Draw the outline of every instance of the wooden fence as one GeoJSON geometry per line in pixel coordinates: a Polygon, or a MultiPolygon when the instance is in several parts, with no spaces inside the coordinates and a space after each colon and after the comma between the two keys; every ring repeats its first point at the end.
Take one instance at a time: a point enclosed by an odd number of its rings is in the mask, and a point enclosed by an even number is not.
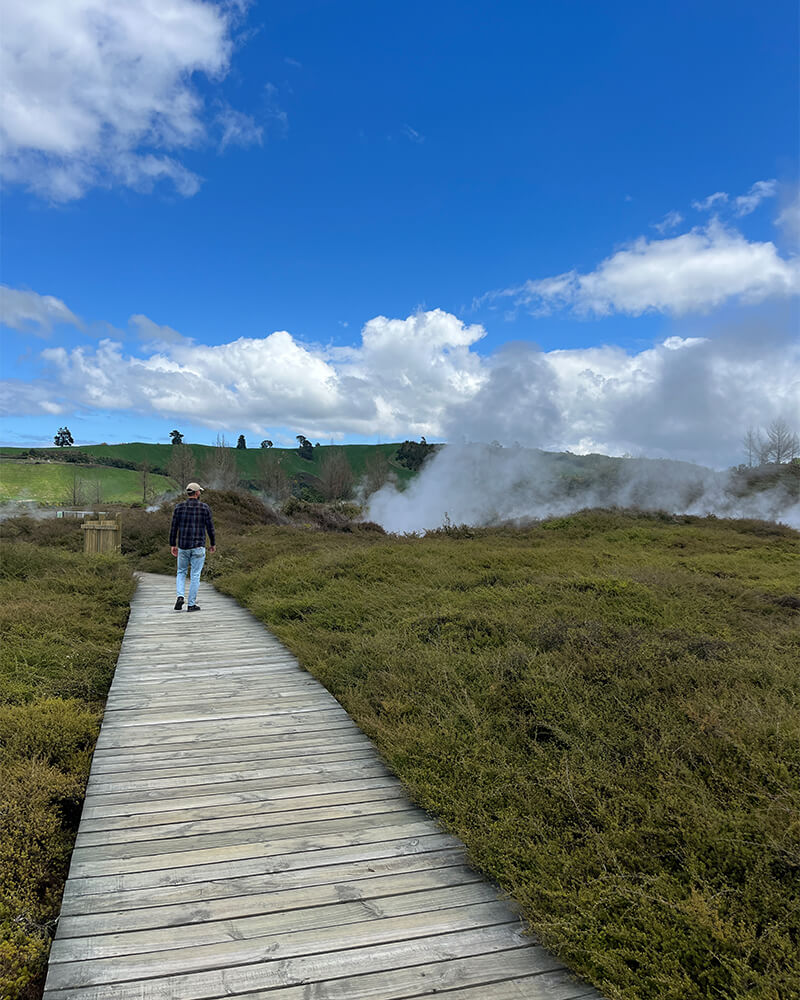
{"type": "Polygon", "coordinates": [[[120,552],[121,548],[121,518],[118,514],[114,519],[86,519],[81,526],[84,533],[84,553],[90,554],[120,552]]]}

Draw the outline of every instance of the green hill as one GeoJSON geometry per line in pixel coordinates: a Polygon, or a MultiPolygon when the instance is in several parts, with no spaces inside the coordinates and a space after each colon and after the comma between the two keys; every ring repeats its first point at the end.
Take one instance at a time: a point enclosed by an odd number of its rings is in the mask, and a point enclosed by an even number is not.
{"type": "MultiPolygon", "coordinates": [[[[143,500],[141,474],[133,470],[65,463],[31,463],[24,461],[0,460],[0,502],[17,501],[34,501],[45,504],[92,505],[99,503],[132,503],[143,500]]],[[[150,475],[148,486],[153,493],[160,494],[172,488],[169,480],[162,475],[150,475]]]]}
{"type": "MultiPolygon", "coordinates": [[[[175,484],[164,478],[173,452],[172,445],[133,442],[113,445],[104,444],[81,446],[70,450],[0,447],[0,500],[29,499],[48,503],[62,502],[76,473],[93,484],[99,480],[104,501],[129,502],[142,499],[140,468],[145,462],[153,473],[151,485],[156,493],[176,488],[175,484]],[[93,460],[127,463],[136,469],[119,469],[93,464],[93,460]],[[45,464],[36,464],[36,459],[50,459],[45,464]],[[76,462],[84,457],[88,460],[76,462]]],[[[268,453],[276,459],[289,479],[306,480],[319,477],[325,457],[333,450],[344,451],[357,483],[363,476],[371,456],[383,454],[398,482],[406,482],[414,474],[396,461],[398,442],[377,445],[321,446],[314,448],[312,460],[302,459],[296,449],[229,448],[240,480],[252,486],[256,485],[260,476],[260,460],[268,453]]],[[[187,444],[195,459],[197,479],[202,483],[205,477],[204,469],[213,462],[215,447],[197,444],[187,444]]]]}

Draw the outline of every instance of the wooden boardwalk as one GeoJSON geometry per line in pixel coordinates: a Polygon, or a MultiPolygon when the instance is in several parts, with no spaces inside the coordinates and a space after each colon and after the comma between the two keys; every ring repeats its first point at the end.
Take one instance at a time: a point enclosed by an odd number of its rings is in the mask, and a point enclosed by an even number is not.
{"type": "Polygon", "coordinates": [[[46,983],[45,1000],[198,1000],[240,996],[255,1000],[394,1000],[443,996],[449,1000],[568,1000],[600,997],[523,932],[519,917],[498,890],[466,865],[462,845],[410,802],[371,744],[329,694],[260,623],[231,600],[202,585],[199,614],[174,613],[174,580],[145,573],[140,579],[97,746],[46,983]]]}

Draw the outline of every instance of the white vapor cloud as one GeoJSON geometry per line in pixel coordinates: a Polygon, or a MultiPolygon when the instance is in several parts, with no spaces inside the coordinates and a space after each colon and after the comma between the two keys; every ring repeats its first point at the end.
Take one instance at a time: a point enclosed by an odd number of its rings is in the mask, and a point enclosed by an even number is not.
{"type": "Polygon", "coordinates": [[[220,145],[259,141],[260,133],[255,123],[231,109],[210,117],[191,76],[199,72],[219,82],[228,71],[233,45],[230,31],[246,6],[189,0],[20,0],[5,0],[0,58],[4,103],[0,135],[3,151],[0,169],[5,180],[23,184],[39,194],[59,202],[79,198],[92,186],[117,184],[148,191],[157,181],[168,180],[186,197],[198,191],[200,180],[177,159],[175,153],[207,142],[209,126],[221,131],[220,145]]]}
{"type": "Polygon", "coordinates": [[[487,298],[512,297],[516,305],[526,307],[535,315],[547,314],[558,308],[570,308],[577,314],[603,316],[619,313],[637,316],[651,310],[676,315],[707,311],[731,299],[738,299],[744,303],[756,303],[771,297],[785,297],[800,291],[800,260],[781,257],[773,242],[750,242],[739,232],[712,219],[708,226],[669,238],[654,240],[641,237],[601,262],[595,270],[586,274],[571,271],[552,277],[528,281],[518,287],[490,293],[487,298]]]}
{"type": "Polygon", "coordinates": [[[427,461],[420,474],[402,492],[389,484],[370,497],[366,517],[395,533],[422,532],[449,524],[485,525],[563,516],[588,507],[620,507],[728,517],[741,517],[777,520],[800,529],[800,502],[789,486],[742,492],[735,475],[685,463],[634,459],[617,463],[595,460],[593,481],[585,482],[586,470],[568,470],[566,463],[553,461],[549,455],[520,447],[504,448],[495,444],[447,445],[427,461]],[[565,476],[571,480],[569,489],[565,485],[565,476]]]}
{"type": "Polygon", "coordinates": [[[0,284],[0,323],[12,329],[46,338],[51,333],[54,324],[65,323],[82,329],[83,325],[71,310],[59,299],[50,295],[41,295],[35,292],[13,288],[0,284]]]}
{"type": "Polygon", "coordinates": [[[753,184],[747,194],[740,196],[735,199],[735,208],[737,216],[744,216],[753,212],[763,200],[776,196],[777,190],[777,180],[773,180],[759,181],[753,184]]]}
{"type": "Polygon", "coordinates": [[[763,426],[779,415],[800,428],[800,343],[791,334],[791,316],[762,308],[746,321],[708,336],[673,336],[633,355],[611,346],[543,352],[528,343],[510,343],[486,358],[476,351],[486,331],[441,310],[418,312],[402,320],[378,316],[364,325],[358,345],[342,348],[302,343],[285,330],[207,347],[137,314],[129,322],[145,343],[132,353],[110,338],[92,346],[48,348],[40,354],[45,369],[34,385],[10,381],[5,385],[6,412],[16,415],[95,409],[186,420],[216,430],[259,433],[283,427],[324,439],[358,436],[401,439],[423,435],[431,439],[514,442],[547,449],[673,457],[718,466],[740,461],[739,438],[748,426],[763,426]]]}

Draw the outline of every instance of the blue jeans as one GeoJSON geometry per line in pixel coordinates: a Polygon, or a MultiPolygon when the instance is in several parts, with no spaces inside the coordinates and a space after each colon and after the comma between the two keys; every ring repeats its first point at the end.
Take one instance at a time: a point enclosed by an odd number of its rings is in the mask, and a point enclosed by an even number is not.
{"type": "Polygon", "coordinates": [[[195,605],[200,578],[206,555],[205,546],[188,549],[178,549],[177,566],[177,578],[176,582],[177,596],[184,597],[186,572],[191,571],[188,601],[189,606],[195,605]]]}

